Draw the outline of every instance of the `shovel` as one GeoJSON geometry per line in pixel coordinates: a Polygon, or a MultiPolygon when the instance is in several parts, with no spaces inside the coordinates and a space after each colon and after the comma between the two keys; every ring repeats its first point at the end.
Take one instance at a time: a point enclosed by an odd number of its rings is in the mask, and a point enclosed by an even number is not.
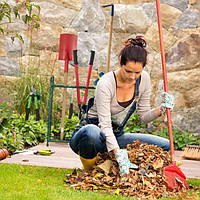
{"type": "MultiPolygon", "coordinates": [[[[163,173],[166,179],[166,181],[170,190],[178,189],[179,187],[182,188],[188,189],[189,188],[187,184],[186,177],[180,169],[176,164],[174,153],[173,133],[172,132],[171,113],[169,108],[167,108],[166,112],[167,114],[168,126],[170,145],[170,150],[171,160],[172,160],[170,165],[165,167],[163,173]]],[[[161,55],[162,63],[163,76],[164,84],[164,91],[167,92],[168,92],[167,74],[166,69],[165,56],[163,42],[163,36],[161,23],[160,10],[160,1],[158,0],[156,0],[157,15],[158,23],[159,34],[160,42],[161,55]]]]}
{"type": "MultiPolygon", "coordinates": [[[[60,35],[59,55],[59,60],[63,60],[65,61],[64,74],[64,85],[67,86],[68,84],[68,67],[69,61],[72,61],[73,59],[73,54],[72,50],[77,48],[77,36],[73,34],[70,34],[64,33],[60,35]]],[[[64,88],[63,97],[62,110],[61,127],[60,140],[63,140],[64,138],[64,132],[65,114],[66,110],[67,92],[67,88],[64,88]]]]}

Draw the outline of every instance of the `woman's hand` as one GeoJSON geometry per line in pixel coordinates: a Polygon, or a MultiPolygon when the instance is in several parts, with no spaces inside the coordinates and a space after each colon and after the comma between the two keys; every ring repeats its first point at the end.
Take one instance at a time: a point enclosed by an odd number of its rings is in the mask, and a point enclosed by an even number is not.
{"type": "Polygon", "coordinates": [[[165,92],[162,92],[161,95],[161,100],[160,113],[163,115],[167,114],[166,113],[166,108],[169,108],[171,112],[172,110],[173,112],[174,104],[175,104],[174,101],[175,101],[174,96],[169,94],[165,92]]]}
{"type": "Polygon", "coordinates": [[[137,169],[138,169],[138,166],[134,164],[133,164],[129,161],[128,154],[126,149],[117,149],[113,152],[115,152],[115,156],[120,168],[120,175],[129,174],[129,170],[130,168],[137,169]]]}

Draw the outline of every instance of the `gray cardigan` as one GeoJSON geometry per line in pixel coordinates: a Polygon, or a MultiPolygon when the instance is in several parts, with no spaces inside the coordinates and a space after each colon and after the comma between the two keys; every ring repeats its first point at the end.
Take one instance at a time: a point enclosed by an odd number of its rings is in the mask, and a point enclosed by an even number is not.
{"type": "MultiPolygon", "coordinates": [[[[95,93],[94,105],[90,109],[88,113],[89,118],[99,117],[99,126],[104,133],[106,137],[106,144],[109,152],[115,148],[119,148],[117,141],[112,129],[111,120],[118,122],[122,122],[125,116],[131,105],[125,108],[119,105],[117,101],[116,94],[116,83],[113,72],[109,72],[104,74],[98,82],[95,93]]],[[[139,88],[139,97],[137,100],[137,111],[139,118],[143,123],[147,123],[153,121],[158,117],[156,114],[155,109],[151,110],[150,105],[151,83],[149,74],[143,70],[141,74],[141,80],[139,88]]]]}

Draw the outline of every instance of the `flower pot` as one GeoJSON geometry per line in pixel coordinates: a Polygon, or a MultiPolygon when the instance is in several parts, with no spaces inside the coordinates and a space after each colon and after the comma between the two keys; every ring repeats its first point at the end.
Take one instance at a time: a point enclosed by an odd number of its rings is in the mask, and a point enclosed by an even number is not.
{"type": "Polygon", "coordinates": [[[8,150],[4,148],[0,148],[0,160],[4,159],[10,156],[8,150]]]}

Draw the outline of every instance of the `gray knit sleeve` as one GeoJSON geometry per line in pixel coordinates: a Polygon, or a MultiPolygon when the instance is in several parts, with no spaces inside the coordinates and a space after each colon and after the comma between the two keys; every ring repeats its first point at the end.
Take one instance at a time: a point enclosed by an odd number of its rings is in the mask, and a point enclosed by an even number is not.
{"type": "Polygon", "coordinates": [[[102,77],[102,79],[98,82],[95,94],[96,101],[96,105],[97,113],[99,120],[99,126],[105,135],[106,137],[106,143],[108,151],[110,151],[116,148],[119,148],[119,146],[115,136],[112,129],[111,118],[111,103],[113,91],[112,92],[113,87],[112,83],[108,80],[102,77]]]}
{"type": "Polygon", "coordinates": [[[145,71],[144,70],[141,77],[141,81],[139,91],[139,98],[137,106],[138,116],[142,123],[148,123],[154,120],[159,117],[156,114],[155,109],[151,109],[150,104],[151,86],[151,82],[149,74],[145,71]]]}

